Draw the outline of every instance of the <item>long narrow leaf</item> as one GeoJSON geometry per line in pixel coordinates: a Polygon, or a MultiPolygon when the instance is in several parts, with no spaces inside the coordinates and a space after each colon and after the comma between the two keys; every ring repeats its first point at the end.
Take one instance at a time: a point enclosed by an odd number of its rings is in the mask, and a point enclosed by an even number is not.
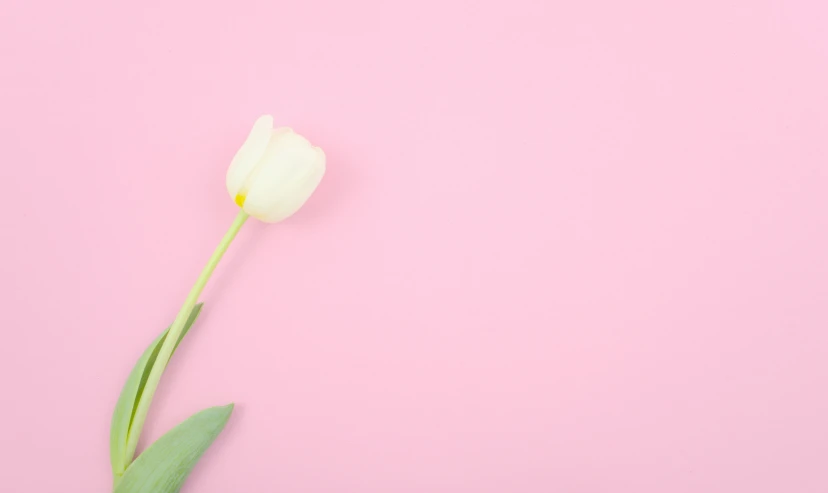
{"type": "Polygon", "coordinates": [[[113,493],[177,493],[199,459],[223,429],[233,410],[233,404],[225,406],[208,408],[192,416],[165,434],[140,455],[128,468],[113,493]]]}
{"type": "MultiPolygon", "coordinates": [[[[121,392],[113,413],[110,434],[110,457],[113,475],[116,482],[130,464],[132,457],[127,457],[126,448],[135,410],[143,392],[145,384],[169,329],[169,328],[157,337],[144,352],[133,368],[121,392]]],[[[190,328],[201,311],[202,303],[194,307],[174,347],[176,348],[190,328]]]]}

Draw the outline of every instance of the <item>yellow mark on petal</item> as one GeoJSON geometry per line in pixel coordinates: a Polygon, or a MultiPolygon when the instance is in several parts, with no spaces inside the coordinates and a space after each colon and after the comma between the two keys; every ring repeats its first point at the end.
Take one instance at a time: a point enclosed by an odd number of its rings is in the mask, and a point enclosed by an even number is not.
{"type": "Polygon", "coordinates": [[[246,199],[246,195],[242,193],[238,193],[240,194],[237,194],[234,200],[236,204],[240,207],[243,207],[246,199]]]}

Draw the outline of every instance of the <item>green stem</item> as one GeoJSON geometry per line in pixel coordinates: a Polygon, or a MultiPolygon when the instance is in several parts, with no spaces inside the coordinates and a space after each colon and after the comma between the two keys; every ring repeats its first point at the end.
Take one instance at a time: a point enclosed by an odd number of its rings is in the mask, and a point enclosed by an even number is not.
{"type": "Polygon", "coordinates": [[[134,417],[128,434],[127,449],[127,457],[132,460],[155,392],[182,330],[200,295],[217,265],[242,226],[249,216],[241,209],[233,222],[201,273],[170,328],[168,333],[160,349],[155,363],[149,375],[140,400],[137,405],[134,417]]]}

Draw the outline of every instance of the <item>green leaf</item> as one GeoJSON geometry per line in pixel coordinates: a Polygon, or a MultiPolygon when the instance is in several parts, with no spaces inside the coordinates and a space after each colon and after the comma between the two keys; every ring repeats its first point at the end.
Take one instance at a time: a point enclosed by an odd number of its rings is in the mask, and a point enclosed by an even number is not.
{"type": "Polygon", "coordinates": [[[140,455],[127,469],[121,480],[114,489],[114,493],[177,493],[199,459],[223,429],[233,410],[233,404],[225,406],[208,408],[192,416],[165,434],[140,455]]]}
{"type": "MultiPolygon", "coordinates": [[[[158,354],[169,329],[168,327],[163,333],[154,340],[138,360],[124,385],[112,416],[110,435],[110,457],[113,475],[116,479],[123,475],[133,458],[127,456],[127,444],[134,414],[143,392],[148,377],[155,363],[158,354]]],[[[199,314],[203,304],[196,305],[187,320],[175,346],[175,350],[192,325],[199,314]]]]}

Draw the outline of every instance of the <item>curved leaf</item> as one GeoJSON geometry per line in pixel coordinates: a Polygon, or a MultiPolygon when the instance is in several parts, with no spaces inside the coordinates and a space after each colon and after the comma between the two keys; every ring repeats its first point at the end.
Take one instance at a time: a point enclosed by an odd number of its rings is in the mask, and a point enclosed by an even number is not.
{"type": "Polygon", "coordinates": [[[208,408],[192,416],[165,434],[140,455],[127,469],[121,480],[115,488],[114,493],[177,493],[193,468],[202,455],[223,429],[233,410],[233,404],[225,406],[208,408]]]}
{"type": "MultiPolygon", "coordinates": [[[[132,457],[127,457],[126,449],[134,413],[143,391],[147,379],[152,369],[161,346],[167,335],[168,328],[152,342],[139,359],[133,368],[121,392],[113,413],[110,432],[110,459],[115,482],[122,475],[132,461],[132,457]]],[[[177,347],[200,313],[203,304],[197,304],[194,308],[185,324],[180,336],[174,347],[177,347]]]]}

